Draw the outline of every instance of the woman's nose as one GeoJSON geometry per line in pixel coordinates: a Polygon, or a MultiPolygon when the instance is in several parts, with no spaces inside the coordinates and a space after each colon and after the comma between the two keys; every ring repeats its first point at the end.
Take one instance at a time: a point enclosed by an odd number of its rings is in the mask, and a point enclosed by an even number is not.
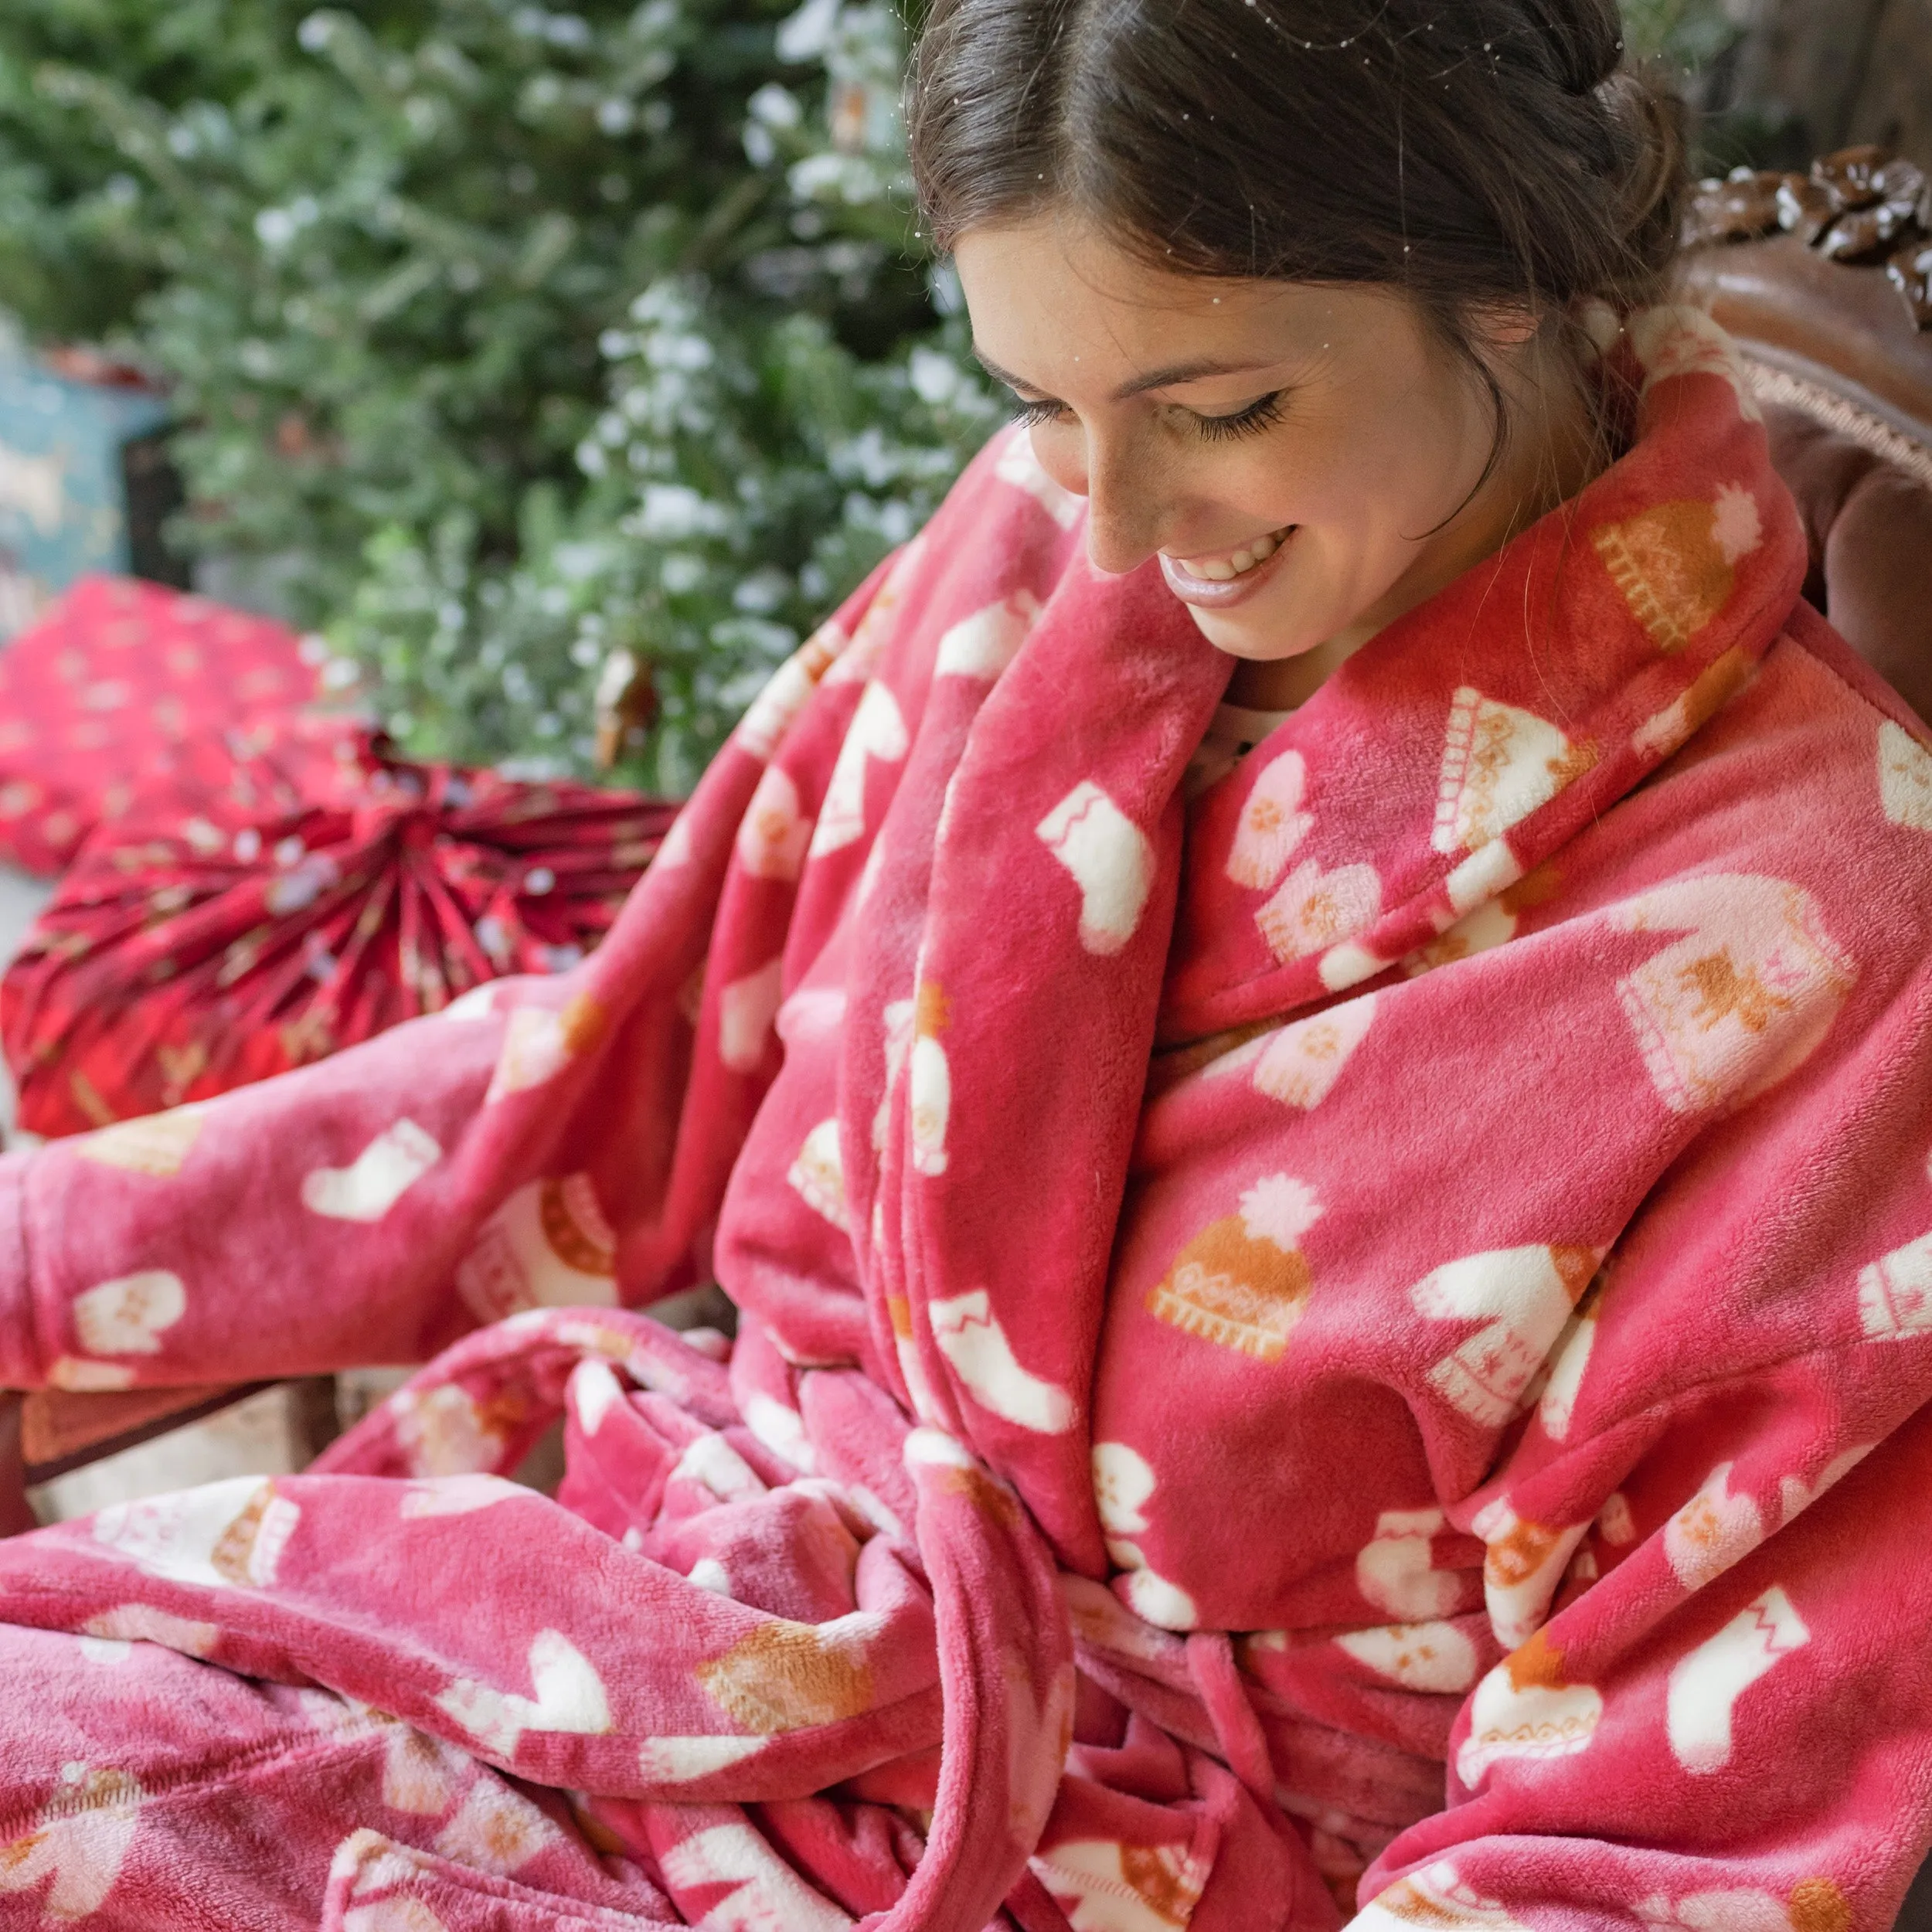
{"type": "Polygon", "coordinates": [[[1087,542],[1089,559],[1100,571],[1115,574],[1131,571],[1159,548],[1164,515],[1159,478],[1143,454],[1138,457],[1128,439],[1098,436],[1082,427],[1071,435],[1036,437],[1036,454],[1055,481],[1090,500],[1087,542]]]}

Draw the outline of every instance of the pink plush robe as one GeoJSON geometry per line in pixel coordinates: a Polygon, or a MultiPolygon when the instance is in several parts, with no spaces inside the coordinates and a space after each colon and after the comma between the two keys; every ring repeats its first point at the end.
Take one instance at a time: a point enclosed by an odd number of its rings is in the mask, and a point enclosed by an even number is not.
{"type": "Polygon", "coordinates": [[[1327,1932],[1345,1912],[1428,1927],[1880,1932],[1932,1834],[1932,754],[1908,714],[1799,602],[1802,541],[1726,342],[1700,317],[1638,316],[1605,378],[1643,389],[1635,447],[1581,498],[1374,641],[1237,768],[1184,811],[1179,782],[1229,672],[1149,570],[1106,579],[1083,561],[1082,509],[1002,437],[913,544],[781,672],[719,757],[606,947],[564,981],[507,982],[301,1074],[0,1165],[0,1383],[96,1388],[246,1377],[447,1352],[308,1473],[115,1508],[0,1547],[0,1925],[315,1927],[383,1932],[702,1924],[734,1932],[1327,1932]],[[716,1273],[745,1313],[728,1361],[624,1309],[716,1273]],[[555,1502],[498,1479],[562,1408],[570,1471],[555,1502]]]}

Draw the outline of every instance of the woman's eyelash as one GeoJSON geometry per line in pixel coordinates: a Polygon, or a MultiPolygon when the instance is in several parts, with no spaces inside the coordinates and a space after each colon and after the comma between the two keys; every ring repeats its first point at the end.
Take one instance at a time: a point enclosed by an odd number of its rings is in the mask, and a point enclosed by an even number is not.
{"type": "Polygon", "coordinates": [[[1052,420],[1063,410],[1065,405],[1051,400],[1030,400],[1016,396],[1012,399],[1012,420],[1030,427],[1043,424],[1052,420]]]}
{"type": "Polygon", "coordinates": [[[1238,411],[1228,415],[1208,416],[1194,413],[1201,434],[1209,440],[1219,440],[1257,433],[1274,425],[1281,420],[1284,390],[1276,390],[1260,398],[1238,411]]]}
{"type": "MultiPolygon", "coordinates": [[[[1210,416],[1189,410],[1201,434],[1209,440],[1220,440],[1257,433],[1272,427],[1281,420],[1286,390],[1276,390],[1229,415],[1210,416]]],[[[1065,412],[1065,405],[1053,400],[1030,400],[1014,397],[1011,420],[1029,427],[1046,424],[1065,412]]]]}

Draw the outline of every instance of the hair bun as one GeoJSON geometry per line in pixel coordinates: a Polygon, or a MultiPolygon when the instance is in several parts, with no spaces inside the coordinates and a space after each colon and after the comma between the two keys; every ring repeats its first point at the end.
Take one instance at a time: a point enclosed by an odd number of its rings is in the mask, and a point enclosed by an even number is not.
{"type": "Polygon", "coordinates": [[[1566,93],[1580,97],[1589,95],[1615,77],[1622,63],[1624,44],[1621,15],[1614,0],[1524,0],[1523,11],[1534,22],[1550,55],[1555,78],[1566,93]]]}
{"type": "Polygon", "coordinates": [[[1620,235],[1633,259],[1658,270],[1666,267],[1675,254],[1690,187],[1688,128],[1682,101],[1643,72],[1621,67],[1597,84],[1594,92],[1618,131],[1621,164],[1617,194],[1620,235]]]}

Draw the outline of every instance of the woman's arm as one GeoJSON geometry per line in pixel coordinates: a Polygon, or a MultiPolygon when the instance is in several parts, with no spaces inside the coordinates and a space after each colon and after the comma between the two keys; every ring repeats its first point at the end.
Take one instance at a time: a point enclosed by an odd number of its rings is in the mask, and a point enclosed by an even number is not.
{"type": "Polygon", "coordinates": [[[473,1016],[417,1021],[324,1063],[221,1097],[0,1160],[0,1386],[103,1389],[253,1379],[422,1358],[474,1322],[453,1288],[455,1268],[478,1219],[462,1150],[503,1045],[505,1018],[471,1009],[473,1016]]]}
{"type": "Polygon", "coordinates": [[[720,1049],[721,1012],[741,988],[763,989],[784,955],[804,957],[835,905],[794,927],[794,881],[731,862],[769,767],[779,764],[794,796],[820,797],[863,681],[818,682],[869,615],[889,633],[890,560],[773,678],[712,765],[600,951],[563,978],[502,981],[331,1059],[224,1096],[0,1160],[0,1387],[110,1389],[283,1377],[363,1363],[420,1362],[478,1322],[544,1302],[648,1302],[698,1279],[732,1162],[781,1056],[771,1025],[776,999],[757,998],[755,1038],[740,1017],[730,1053],[720,1049]]]}

